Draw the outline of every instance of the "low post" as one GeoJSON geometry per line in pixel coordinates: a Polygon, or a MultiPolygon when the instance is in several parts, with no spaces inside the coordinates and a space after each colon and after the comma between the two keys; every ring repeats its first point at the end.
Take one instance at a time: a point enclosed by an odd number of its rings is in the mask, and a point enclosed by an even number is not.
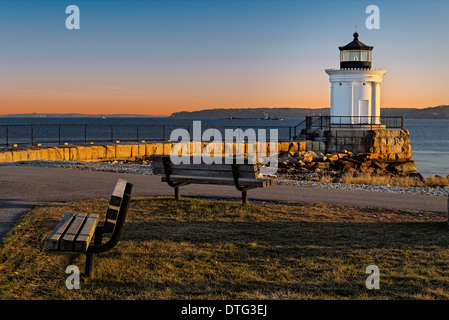
{"type": "Polygon", "coordinates": [[[449,227],[449,195],[447,198],[447,204],[448,218],[448,223],[447,221],[449,227]]]}

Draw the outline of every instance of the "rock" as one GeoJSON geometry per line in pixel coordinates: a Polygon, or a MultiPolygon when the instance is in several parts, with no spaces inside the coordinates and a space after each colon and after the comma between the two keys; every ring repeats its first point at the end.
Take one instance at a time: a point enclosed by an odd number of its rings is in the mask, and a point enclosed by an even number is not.
{"type": "Polygon", "coordinates": [[[350,167],[351,168],[355,170],[357,166],[354,162],[352,162],[344,160],[341,160],[336,163],[335,162],[336,169],[344,172],[349,171],[350,167]]]}
{"type": "MultiPolygon", "coordinates": [[[[360,165],[360,170],[363,172],[367,172],[368,168],[371,166],[372,162],[370,161],[364,161],[366,162],[362,162],[360,165]]],[[[373,170],[374,172],[374,169],[373,170]]]]}
{"type": "Polygon", "coordinates": [[[306,175],[304,178],[309,181],[316,181],[321,177],[320,174],[316,173],[317,172],[313,172],[311,173],[306,175]]]}
{"type": "Polygon", "coordinates": [[[406,162],[402,162],[390,164],[388,167],[389,170],[394,171],[400,174],[405,174],[416,173],[417,171],[416,165],[415,165],[414,161],[408,161],[406,162]]]}
{"type": "Polygon", "coordinates": [[[375,168],[382,169],[380,170],[385,170],[385,168],[389,165],[386,163],[384,163],[377,160],[371,160],[371,166],[375,168]]]}
{"type": "Polygon", "coordinates": [[[424,177],[419,173],[409,173],[408,176],[411,177],[415,178],[421,181],[425,180],[424,179],[424,177]]]}
{"type": "Polygon", "coordinates": [[[309,163],[313,162],[314,158],[311,156],[306,156],[308,157],[305,157],[301,160],[305,163],[309,163]]]}
{"type": "Polygon", "coordinates": [[[305,164],[302,160],[297,160],[299,161],[294,162],[294,166],[298,168],[298,167],[302,167],[306,165],[305,164]]]}
{"type": "Polygon", "coordinates": [[[315,167],[318,169],[329,169],[330,165],[330,163],[328,162],[317,162],[315,167]]]}

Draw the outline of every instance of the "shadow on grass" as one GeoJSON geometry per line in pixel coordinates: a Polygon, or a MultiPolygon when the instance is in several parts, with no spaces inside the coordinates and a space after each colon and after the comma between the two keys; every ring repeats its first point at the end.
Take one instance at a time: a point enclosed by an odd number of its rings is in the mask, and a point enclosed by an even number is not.
{"type": "Polygon", "coordinates": [[[195,221],[191,222],[127,222],[121,239],[126,240],[157,240],[203,242],[229,242],[233,243],[252,242],[267,246],[286,245],[313,246],[337,246],[391,248],[402,246],[434,246],[449,247],[449,232],[446,222],[391,222],[354,223],[348,222],[341,223],[325,222],[242,222],[195,221]]]}

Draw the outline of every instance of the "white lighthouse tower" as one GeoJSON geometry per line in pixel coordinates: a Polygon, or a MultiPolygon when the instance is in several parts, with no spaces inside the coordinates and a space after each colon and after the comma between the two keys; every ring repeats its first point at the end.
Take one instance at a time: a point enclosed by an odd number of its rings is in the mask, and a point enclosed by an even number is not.
{"type": "Polygon", "coordinates": [[[345,46],[339,47],[340,53],[340,69],[326,69],[325,71],[329,76],[329,80],[331,85],[330,120],[332,125],[346,125],[380,124],[380,91],[382,82],[382,78],[386,71],[382,69],[371,69],[373,47],[364,44],[358,40],[359,33],[355,32],[353,41],[345,46]]]}

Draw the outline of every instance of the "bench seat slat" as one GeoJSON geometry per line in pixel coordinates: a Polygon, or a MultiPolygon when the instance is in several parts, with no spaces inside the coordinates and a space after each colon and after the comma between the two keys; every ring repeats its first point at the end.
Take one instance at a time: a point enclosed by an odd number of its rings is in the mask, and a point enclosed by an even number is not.
{"type": "Polygon", "coordinates": [[[73,221],[67,230],[65,234],[60,242],[59,250],[64,251],[73,251],[74,247],[74,241],[80,230],[84,222],[87,217],[87,214],[83,213],[78,213],[73,221]]]}
{"type": "Polygon", "coordinates": [[[76,216],[76,213],[72,212],[68,212],[62,219],[54,229],[48,238],[47,247],[48,250],[59,250],[59,243],[66,230],[76,216]]]}
{"type": "MultiPolygon", "coordinates": [[[[191,176],[171,175],[170,178],[173,182],[187,183],[198,184],[214,184],[234,186],[234,178],[213,177],[191,176]]],[[[270,179],[256,179],[240,178],[239,182],[241,186],[250,187],[266,187],[270,186],[274,184],[274,180],[270,179]]],[[[161,179],[162,182],[166,182],[166,177],[163,176],[161,179]]]]}
{"type": "MultiPolygon", "coordinates": [[[[215,171],[232,171],[232,164],[176,164],[170,163],[170,167],[174,169],[199,170],[197,171],[203,170],[208,171],[212,169],[215,171]]],[[[243,172],[257,172],[259,166],[252,164],[238,164],[239,170],[243,172]]],[[[163,162],[153,162],[152,165],[153,170],[164,170],[163,162]]]]}
{"type": "MultiPolygon", "coordinates": [[[[242,165],[246,164],[247,165],[256,165],[256,163],[251,159],[247,157],[242,158],[230,157],[220,157],[221,160],[223,165],[229,165],[233,163],[236,163],[242,165]],[[240,162],[235,162],[238,160],[240,162]]],[[[153,155],[149,157],[152,162],[153,160],[153,164],[160,163],[162,163],[163,159],[166,158],[170,158],[170,155],[153,155]]],[[[202,156],[190,156],[190,162],[189,162],[191,165],[196,164],[205,164],[202,156]]],[[[217,165],[219,164],[215,164],[213,165],[217,165]]]]}
{"type": "Polygon", "coordinates": [[[82,252],[86,251],[93,237],[97,223],[98,225],[99,215],[97,214],[90,214],[87,218],[80,232],[75,241],[74,248],[75,251],[82,251],[82,252]]]}
{"type": "MultiPolygon", "coordinates": [[[[171,175],[190,176],[199,176],[216,177],[233,178],[233,171],[215,171],[211,167],[209,171],[203,170],[200,171],[192,169],[193,170],[182,169],[173,168],[171,171],[171,175]]],[[[239,177],[244,178],[252,178],[263,177],[258,174],[254,172],[239,172],[239,177]]],[[[162,170],[153,171],[153,173],[158,174],[165,174],[165,172],[162,168],[162,170]]]]}

